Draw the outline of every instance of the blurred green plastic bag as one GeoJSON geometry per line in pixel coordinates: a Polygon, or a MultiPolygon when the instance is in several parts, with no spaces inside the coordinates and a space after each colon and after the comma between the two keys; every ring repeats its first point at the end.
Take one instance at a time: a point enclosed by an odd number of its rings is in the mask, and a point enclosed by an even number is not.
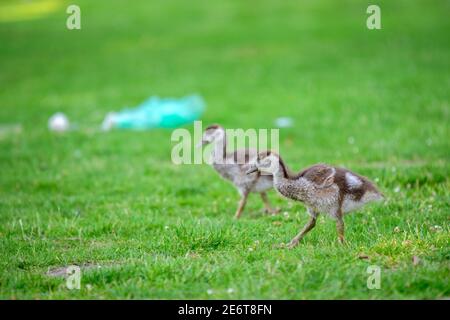
{"type": "Polygon", "coordinates": [[[121,111],[108,113],[102,124],[102,130],[109,130],[113,128],[142,130],[154,128],[175,128],[194,121],[200,118],[205,108],[204,100],[199,95],[191,95],[179,99],[171,98],[167,98],[151,97],[133,109],[128,108],[121,111]]]}

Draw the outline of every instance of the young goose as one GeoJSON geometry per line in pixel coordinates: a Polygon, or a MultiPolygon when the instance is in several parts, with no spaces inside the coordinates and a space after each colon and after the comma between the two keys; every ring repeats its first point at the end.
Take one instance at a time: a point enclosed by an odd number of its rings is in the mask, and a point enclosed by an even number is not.
{"type": "Polygon", "coordinates": [[[252,192],[259,193],[264,203],[266,212],[274,214],[280,211],[272,208],[269,202],[266,192],[273,187],[273,177],[269,175],[263,176],[259,174],[247,175],[246,172],[249,168],[249,164],[252,160],[254,162],[257,156],[257,151],[250,149],[241,149],[228,153],[226,145],[226,134],[224,128],[218,125],[211,125],[205,129],[200,145],[213,144],[212,155],[212,167],[225,179],[231,181],[237,189],[241,196],[235,215],[236,220],[240,217],[247,201],[248,195],[252,192]]]}
{"type": "Polygon", "coordinates": [[[299,201],[304,202],[311,217],[309,221],[299,233],[291,241],[288,245],[289,249],[295,247],[304,236],[315,226],[317,217],[319,213],[325,213],[335,219],[339,241],[344,243],[344,225],[343,218],[344,214],[357,209],[370,202],[384,199],[383,195],[371,181],[362,176],[345,169],[324,164],[316,164],[294,175],[289,172],[280,156],[272,152],[260,153],[258,157],[247,173],[250,174],[256,171],[271,173],[274,179],[274,187],[284,197],[299,201]]]}

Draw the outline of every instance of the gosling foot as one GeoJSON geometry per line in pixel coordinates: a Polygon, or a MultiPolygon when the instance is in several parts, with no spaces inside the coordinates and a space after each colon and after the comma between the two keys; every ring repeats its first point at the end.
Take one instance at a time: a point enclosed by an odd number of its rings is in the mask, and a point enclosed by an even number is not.
{"type": "Polygon", "coordinates": [[[289,244],[287,244],[287,248],[289,249],[293,249],[294,248],[298,245],[300,240],[295,238],[294,239],[293,238],[289,244]]]}
{"type": "Polygon", "coordinates": [[[281,209],[279,208],[265,208],[264,211],[264,213],[272,215],[275,215],[281,212],[281,209]]]}

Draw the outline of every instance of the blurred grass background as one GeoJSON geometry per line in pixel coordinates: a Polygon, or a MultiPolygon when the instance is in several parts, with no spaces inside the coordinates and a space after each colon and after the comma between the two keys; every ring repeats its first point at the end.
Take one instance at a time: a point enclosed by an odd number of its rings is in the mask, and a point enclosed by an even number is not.
{"type": "Polygon", "coordinates": [[[76,1],[81,9],[81,30],[66,30],[68,1],[32,1],[4,0],[0,2],[0,186],[0,293],[3,298],[126,298],[432,298],[449,296],[449,81],[449,1],[378,1],[382,16],[382,30],[366,29],[366,1],[131,1],[76,1]],[[375,179],[389,199],[386,204],[367,208],[347,219],[349,248],[337,247],[333,222],[324,218],[299,249],[287,252],[272,249],[272,245],[289,240],[307,219],[302,206],[289,204],[274,194],[270,196],[289,216],[263,217],[255,196],[240,222],[231,221],[238,195],[207,166],[173,166],[170,160],[170,130],[99,132],[99,126],[107,112],[140,103],[150,95],[178,97],[191,93],[201,94],[207,102],[204,124],[219,123],[229,128],[272,128],[275,117],[286,116],[294,118],[294,127],[281,130],[281,152],[289,166],[296,170],[318,161],[347,167],[375,179]],[[85,274],[82,282],[91,284],[92,290],[68,291],[61,280],[43,275],[51,267],[95,263],[113,267],[85,274]],[[56,135],[47,130],[47,118],[60,110],[79,126],[77,131],[56,135]],[[385,271],[381,290],[367,290],[365,268],[370,264],[382,265],[385,271]],[[12,8],[35,3],[38,14],[25,10],[11,14],[12,8]],[[422,263],[412,267],[411,257],[420,255],[422,263]],[[362,251],[370,256],[369,261],[356,258],[362,251]],[[252,251],[246,250],[257,241],[262,242],[252,251]]]}

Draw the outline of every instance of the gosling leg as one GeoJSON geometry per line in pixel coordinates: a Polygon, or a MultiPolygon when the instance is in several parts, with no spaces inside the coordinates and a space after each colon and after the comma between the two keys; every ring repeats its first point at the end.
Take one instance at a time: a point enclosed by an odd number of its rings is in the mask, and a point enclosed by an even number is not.
{"type": "Polygon", "coordinates": [[[235,214],[235,219],[239,219],[241,215],[243,210],[244,210],[247,200],[249,192],[244,192],[240,201],[239,202],[237,210],[235,214]]]}
{"type": "Polygon", "coordinates": [[[280,209],[276,208],[272,208],[268,198],[266,192],[261,192],[260,194],[265,207],[265,213],[274,214],[276,214],[280,212],[280,209]]]}
{"type": "Polygon", "coordinates": [[[299,233],[299,234],[294,237],[288,245],[288,248],[291,249],[298,245],[299,241],[310,231],[315,227],[316,223],[316,216],[312,216],[308,222],[299,233]]]}
{"type": "Polygon", "coordinates": [[[345,243],[345,239],[344,234],[345,228],[341,210],[339,210],[337,215],[336,222],[336,226],[338,237],[338,239],[341,244],[343,244],[345,243]]]}

